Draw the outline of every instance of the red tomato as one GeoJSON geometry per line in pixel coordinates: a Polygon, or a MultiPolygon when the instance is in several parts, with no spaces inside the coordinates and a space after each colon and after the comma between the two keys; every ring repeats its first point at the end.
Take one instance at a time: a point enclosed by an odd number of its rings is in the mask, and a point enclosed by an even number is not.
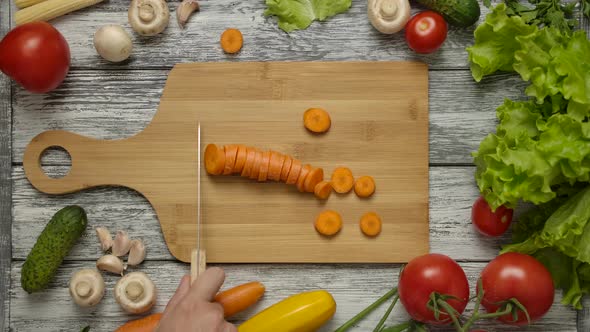
{"type": "MultiPolygon", "coordinates": [[[[550,308],[554,300],[554,285],[550,273],[542,264],[532,257],[521,253],[506,253],[497,257],[488,264],[481,273],[481,280],[484,293],[482,304],[488,312],[495,312],[500,308],[502,303],[512,298],[518,300],[528,311],[531,321],[541,318],[550,308]]],[[[501,316],[499,320],[506,323],[518,325],[523,325],[528,323],[524,312],[518,311],[518,318],[515,323],[511,314],[501,316]]]]}
{"type": "Polygon", "coordinates": [[[405,27],[405,37],[409,47],[416,52],[425,54],[434,52],[438,50],[444,42],[447,36],[447,23],[441,15],[433,11],[424,11],[413,16],[407,23],[405,27]]]}
{"type": "Polygon", "coordinates": [[[502,206],[498,207],[495,212],[492,212],[490,207],[483,197],[479,197],[475,202],[472,208],[472,222],[474,226],[481,234],[489,236],[499,236],[505,233],[509,227],[513,216],[513,210],[502,206]]]}
{"type": "Polygon", "coordinates": [[[56,88],[64,79],[68,72],[70,63],[70,53],[68,44],[59,31],[49,24],[44,22],[32,22],[17,27],[8,33],[0,43],[0,70],[31,92],[40,93],[46,93],[56,88]]]}
{"type": "Polygon", "coordinates": [[[466,307],[469,295],[469,285],[465,274],[462,268],[453,260],[447,256],[440,254],[427,254],[416,258],[409,262],[404,268],[400,276],[398,288],[399,297],[407,312],[413,319],[421,322],[439,325],[451,323],[451,318],[445,314],[440,314],[440,320],[436,319],[432,310],[427,307],[431,293],[436,292],[442,295],[451,295],[461,300],[448,299],[447,302],[456,310],[461,314],[466,307]]]}

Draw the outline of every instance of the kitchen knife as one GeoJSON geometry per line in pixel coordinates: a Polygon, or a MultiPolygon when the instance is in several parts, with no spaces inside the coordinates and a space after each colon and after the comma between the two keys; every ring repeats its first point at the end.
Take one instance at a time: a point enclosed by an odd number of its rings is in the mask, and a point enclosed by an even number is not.
{"type": "Polygon", "coordinates": [[[199,121],[197,129],[198,133],[197,162],[197,240],[196,249],[193,250],[191,254],[191,286],[197,278],[201,273],[205,271],[206,267],[206,254],[204,249],[201,249],[201,179],[201,126],[199,121]]]}

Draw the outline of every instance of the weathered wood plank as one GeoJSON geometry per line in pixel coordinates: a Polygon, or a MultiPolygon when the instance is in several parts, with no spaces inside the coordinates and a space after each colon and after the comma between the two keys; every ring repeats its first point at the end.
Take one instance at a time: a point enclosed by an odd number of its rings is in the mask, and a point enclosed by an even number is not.
{"type": "MultiPolygon", "coordinates": [[[[13,226],[13,255],[15,259],[24,259],[47,222],[56,211],[65,205],[77,204],[88,210],[89,226],[86,233],[67,259],[95,259],[100,255],[97,239],[93,229],[97,226],[106,226],[114,232],[118,229],[126,229],[132,236],[141,238],[147,243],[148,253],[147,258],[151,260],[172,259],[164,243],[159,224],[151,208],[145,199],[135,192],[121,188],[104,188],[63,196],[52,196],[41,193],[32,188],[24,176],[22,167],[15,167],[13,174],[14,183],[13,202],[14,219],[13,226]]],[[[471,206],[478,193],[474,183],[472,167],[432,167],[430,171],[430,239],[431,251],[444,253],[460,260],[489,260],[497,254],[500,243],[505,243],[509,239],[495,240],[481,237],[472,229],[470,219],[471,206]]],[[[48,167],[50,173],[63,171],[63,167],[48,167]]]]}
{"type": "MultiPolygon", "coordinates": [[[[20,88],[15,88],[13,153],[15,162],[22,162],[23,150],[33,137],[43,131],[53,129],[64,129],[88,136],[103,139],[115,139],[127,137],[138,133],[149,123],[159,104],[159,100],[167,77],[168,70],[142,71],[84,71],[78,70],[71,73],[62,86],[50,94],[43,95],[31,94],[20,88]]],[[[504,74],[491,77],[478,84],[473,81],[469,71],[431,71],[429,93],[430,115],[430,163],[471,163],[470,152],[476,150],[481,139],[495,128],[495,108],[501,104],[504,98],[522,98],[525,84],[517,75],[504,74]]],[[[62,157],[53,155],[44,160],[46,164],[65,164],[66,160],[62,157]]]]}
{"type": "MultiPolygon", "coordinates": [[[[399,265],[245,265],[222,265],[227,275],[226,283],[227,287],[254,280],[259,280],[265,284],[267,291],[261,302],[253,308],[235,317],[234,323],[238,324],[260,310],[290,295],[309,290],[326,289],[333,295],[337,303],[337,311],[335,317],[320,331],[331,331],[364,308],[390,289],[398,279],[399,265]]],[[[29,295],[20,288],[20,269],[23,262],[14,262],[12,272],[13,282],[11,328],[17,331],[71,331],[89,324],[93,331],[111,331],[131,317],[122,313],[115,301],[112,289],[118,278],[111,275],[105,277],[108,292],[97,308],[81,309],[71,302],[67,288],[70,276],[75,270],[94,266],[92,262],[70,262],[63,265],[47,291],[29,295]]],[[[175,290],[182,275],[188,273],[188,265],[174,262],[149,262],[142,265],[139,270],[148,274],[157,285],[159,296],[155,311],[161,311],[175,290]]],[[[576,331],[576,312],[559,304],[561,297],[558,293],[553,307],[543,319],[529,327],[526,331],[576,331]]],[[[385,309],[385,305],[360,323],[354,331],[370,331],[377,323],[385,309]]],[[[462,263],[472,287],[485,263],[462,263]]],[[[403,322],[407,316],[399,304],[387,323],[403,322]]],[[[514,327],[486,322],[477,327],[490,328],[494,331],[514,331],[514,327]]]]}

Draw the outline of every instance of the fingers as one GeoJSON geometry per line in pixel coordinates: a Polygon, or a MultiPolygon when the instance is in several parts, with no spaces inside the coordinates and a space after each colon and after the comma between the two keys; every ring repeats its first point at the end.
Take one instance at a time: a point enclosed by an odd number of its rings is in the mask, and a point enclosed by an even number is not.
{"type": "Polygon", "coordinates": [[[198,277],[193,286],[191,287],[190,296],[196,299],[211,302],[221,287],[225,279],[225,275],[223,269],[217,267],[213,267],[208,269],[202,274],[198,277]]]}
{"type": "Polygon", "coordinates": [[[175,293],[168,303],[164,311],[164,313],[165,313],[171,310],[179,304],[180,302],[185,296],[185,295],[189,293],[190,287],[190,278],[188,275],[184,275],[175,293]]]}
{"type": "Polygon", "coordinates": [[[225,322],[221,331],[224,332],[237,332],[237,328],[232,324],[228,322],[225,322]]]}

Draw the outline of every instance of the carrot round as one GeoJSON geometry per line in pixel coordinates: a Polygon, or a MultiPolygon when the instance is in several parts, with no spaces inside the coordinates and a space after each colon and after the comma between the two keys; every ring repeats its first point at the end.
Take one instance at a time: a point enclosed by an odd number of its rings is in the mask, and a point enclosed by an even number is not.
{"type": "Polygon", "coordinates": [[[280,181],[286,182],[288,178],[289,173],[292,165],[293,160],[292,157],[288,156],[285,156],[285,159],[282,168],[280,177],[280,181]]]}
{"type": "Polygon", "coordinates": [[[302,168],[296,183],[297,189],[301,192],[305,192],[305,180],[312,169],[311,165],[307,164],[302,168]]]}
{"type": "Polygon", "coordinates": [[[226,157],[223,175],[228,175],[232,173],[235,165],[238,148],[238,146],[236,145],[231,144],[229,145],[224,146],[225,156],[226,157]]]}
{"type": "Polygon", "coordinates": [[[206,171],[210,174],[215,175],[219,175],[223,173],[225,165],[225,151],[214,144],[208,144],[205,150],[204,158],[205,160],[205,165],[206,171]]]}
{"type": "Polygon", "coordinates": [[[382,227],[382,223],[381,219],[377,213],[373,212],[368,212],[361,217],[360,222],[360,228],[363,233],[364,234],[371,237],[377,236],[381,231],[382,227]]]}
{"type": "Polygon", "coordinates": [[[286,182],[286,184],[296,184],[302,168],[302,162],[296,159],[293,159],[290,171],[289,172],[286,182]]]}
{"type": "Polygon", "coordinates": [[[321,234],[326,236],[330,236],[334,235],[340,231],[342,227],[342,219],[340,215],[335,211],[331,210],[327,210],[320,213],[317,217],[314,225],[316,230],[321,234]]]}
{"type": "Polygon", "coordinates": [[[223,50],[227,53],[231,54],[239,52],[243,45],[243,37],[241,32],[237,29],[230,28],[225,30],[222,34],[220,39],[220,43],[223,50]]]}
{"type": "Polygon", "coordinates": [[[375,191],[375,184],[374,179],[370,176],[362,176],[357,179],[354,186],[354,190],[358,197],[365,198],[371,196],[375,191]]]}
{"type": "Polygon", "coordinates": [[[237,153],[236,157],[236,161],[233,169],[233,173],[240,174],[242,171],[245,165],[247,154],[249,148],[247,146],[243,145],[238,145],[237,153]]]}
{"type": "Polygon", "coordinates": [[[323,200],[328,199],[333,189],[331,184],[327,181],[320,181],[314,188],[314,193],[317,198],[323,200]]]}
{"type": "Polygon", "coordinates": [[[115,330],[115,332],[153,332],[157,327],[161,319],[162,313],[155,313],[140,319],[133,320],[126,323],[115,330]]]}
{"type": "Polygon", "coordinates": [[[304,112],[303,119],[305,128],[315,133],[322,133],[327,132],[331,125],[331,120],[329,114],[324,109],[318,108],[310,108],[304,112]]]}
{"type": "Polygon", "coordinates": [[[258,179],[262,157],[263,152],[261,150],[257,150],[255,156],[253,167],[250,175],[250,179],[258,179]]]}
{"type": "Polygon", "coordinates": [[[268,178],[269,180],[278,181],[280,180],[283,164],[285,160],[285,155],[282,154],[274,151],[271,151],[269,166],[268,178]]]}
{"type": "Polygon", "coordinates": [[[253,147],[248,147],[248,150],[245,164],[243,169],[241,173],[241,176],[245,177],[249,177],[252,171],[253,165],[254,165],[254,161],[256,154],[257,149],[253,147]]]}
{"type": "Polygon", "coordinates": [[[224,311],[224,315],[226,318],[243,311],[258,302],[265,292],[265,286],[259,282],[249,282],[221,292],[215,296],[215,302],[220,303],[223,307],[224,311]]]}
{"type": "Polygon", "coordinates": [[[316,185],[322,181],[324,180],[324,173],[322,168],[313,168],[307,176],[304,182],[304,190],[307,192],[313,193],[316,185]]]}
{"type": "Polygon", "coordinates": [[[348,193],[352,188],[354,184],[354,178],[352,174],[351,170],[345,167],[337,167],[333,172],[331,179],[332,185],[334,190],[338,193],[348,193]]]}
{"type": "Polygon", "coordinates": [[[270,151],[264,151],[262,155],[262,161],[261,159],[260,169],[258,177],[258,181],[263,182],[267,180],[268,176],[270,157],[270,151]]]}

